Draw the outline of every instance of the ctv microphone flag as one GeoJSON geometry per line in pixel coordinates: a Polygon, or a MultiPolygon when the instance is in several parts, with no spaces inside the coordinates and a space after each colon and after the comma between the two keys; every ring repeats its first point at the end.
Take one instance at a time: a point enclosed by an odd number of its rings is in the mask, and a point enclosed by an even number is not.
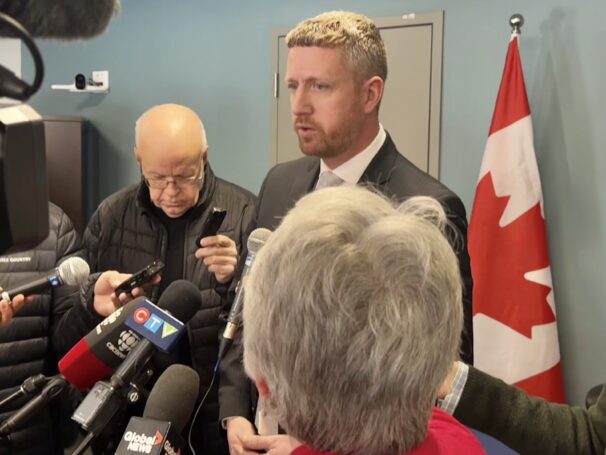
{"type": "Polygon", "coordinates": [[[171,352],[174,348],[180,338],[186,331],[185,326],[183,323],[152,303],[151,301],[144,299],[138,305],[129,317],[125,321],[126,326],[138,334],[152,342],[156,347],[166,353],[171,352]]]}
{"type": "Polygon", "coordinates": [[[511,37],[502,78],[478,180],[468,234],[473,286],[474,366],[521,388],[530,394],[556,402],[564,402],[564,396],[557,328],[555,303],[550,268],[541,184],[534,150],[531,117],[523,76],[518,44],[519,34],[516,29],[511,37]]]}

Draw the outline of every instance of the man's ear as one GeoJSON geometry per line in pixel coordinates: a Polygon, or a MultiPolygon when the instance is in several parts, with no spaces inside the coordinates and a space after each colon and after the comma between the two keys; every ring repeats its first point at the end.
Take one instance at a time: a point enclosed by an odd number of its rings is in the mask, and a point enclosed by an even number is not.
{"type": "Polygon", "coordinates": [[[205,151],[202,153],[202,157],[204,168],[207,165],[208,161],[208,146],[205,151]]]}
{"type": "Polygon", "coordinates": [[[255,379],[255,381],[254,381],[260,396],[263,398],[268,398],[270,395],[270,391],[268,386],[267,383],[264,378],[260,377],[255,379]]]}
{"type": "Polygon", "coordinates": [[[378,76],[374,76],[369,79],[363,84],[364,102],[364,112],[368,114],[371,113],[377,109],[379,105],[383,95],[384,87],[384,83],[383,79],[378,76]]]}
{"type": "Polygon", "coordinates": [[[133,150],[135,158],[136,161],[140,168],[141,164],[141,161],[140,154],[136,146],[135,148],[134,146],[133,150]]]}

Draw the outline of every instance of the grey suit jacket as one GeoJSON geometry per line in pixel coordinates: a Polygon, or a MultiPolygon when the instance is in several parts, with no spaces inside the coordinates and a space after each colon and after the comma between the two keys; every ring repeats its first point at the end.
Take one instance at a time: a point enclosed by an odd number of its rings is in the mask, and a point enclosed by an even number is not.
{"type": "MultiPolygon", "coordinates": [[[[462,342],[461,357],[468,364],[473,363],[472,318],[471,306],[472,284],[469,256],[467,250],[467,222],[465,208],[459,197],[437,180],[418,168],[399,153],[388,134],[386,140],[363,174],[360,183],[374,186],[387,196],[400,201],[416,195],[430,196],[440,201],[447,213],[450,222],[457,232],[452,234],[454,248],[458,256],[464,287],[463,305],[465,320],[462,342]]],[[[304,157],[297,160],[279,164],[273,167],[266,176],[258,197],[256,226],[274,230],[299,198],[313,190],[319,174],[320,160],[315,157],[304,157]]],[[[241,359],[241,346],[236,342],[222,362],[221,374],[220,413],[221,417],[238,416],[250,417],[253,410],[256,396],[251,397],[251,389],[242,368],[241,359]]]]}

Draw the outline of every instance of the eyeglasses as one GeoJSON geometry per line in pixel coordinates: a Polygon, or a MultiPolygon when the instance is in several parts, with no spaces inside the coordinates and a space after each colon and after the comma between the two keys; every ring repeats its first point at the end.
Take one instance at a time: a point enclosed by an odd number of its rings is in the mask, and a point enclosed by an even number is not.
{"type": "Polygon", "coordinates": [[[204,177],[202,165],[196,174],[192,176],[184,177],[176,176],[178,177],[146,177],[141,170],[141,173],[143,180],[148,187],[152,189],[163,190],[167,188],[170,183],[172,183],[180,189],[186,188],[190,188],[195,186],[199,186],[204,177]]]}
{"type": "Polygon", "coordinates": [[[190,188],[196,186],[200,186],[204,178],[204,167],[203,163],[204,151],[200,156],[200,161],[198,171],[192,176],[183,177],[179,176],[175,177],[146,177],[143,173],[142,169],[140,166],[141,175],[144,182],[150,189],[164,190],[172,183],[179,188],[190,188]]]}
{"type": "Polygon", "coordinates": [[[149,188],[154,189],[166,189],[171,182],[180,188],[192,187],[198,185],[203,178],[204,177],[195,175],[190,177],[168,177],[150,178],[142,176],[145,183],[149,188]]]}

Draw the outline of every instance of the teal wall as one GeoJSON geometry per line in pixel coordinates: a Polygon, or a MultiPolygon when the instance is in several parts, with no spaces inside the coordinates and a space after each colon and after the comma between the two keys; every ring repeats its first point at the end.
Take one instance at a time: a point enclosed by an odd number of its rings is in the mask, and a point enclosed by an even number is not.
{"type": "Polygon", "coordinates": [[[445,10],[441,171],[441,179],[461,196],[469,211],[510,34],[507,18],[516,11],[525,15],[521,51],[534,120],[537,155],[543,183],[566,384],[569,400],[580,404],[590,386],[606,380],[606,364],[603,352],[606,345],[606,257],[606,185],[599,184],[599,174],[606,169],[601,144],[606,143],[606,91],[601,88],[606,77],[605,32],[606,3],[602,0],[537,0],[533,1],[455,0],[359,0],[294,2],[286,0],[230,0],[146,1],[124,0],[122,13],[113,20],[106,34],[86,42],[42,42],[42,49],[47,68],[45,87],[31,102],[43,114],[83,116],[91,120],[101,136],[98,172],[102,197],[139,178],[132,156],[134,120],[151,105],[170,101],[189,105],[201,114],[208,130],[212,164],[218,174],[257,192],[269,165],[271,102],[271,29],[294,25],[298,20],[329,9],[351,9],[377,18],[413,12],[445,10]],[[88,74],[93,70],[110,70],[111,94],[89,95],[50,91],[50,83],[69,83],[77,72],[88,74]]]}

